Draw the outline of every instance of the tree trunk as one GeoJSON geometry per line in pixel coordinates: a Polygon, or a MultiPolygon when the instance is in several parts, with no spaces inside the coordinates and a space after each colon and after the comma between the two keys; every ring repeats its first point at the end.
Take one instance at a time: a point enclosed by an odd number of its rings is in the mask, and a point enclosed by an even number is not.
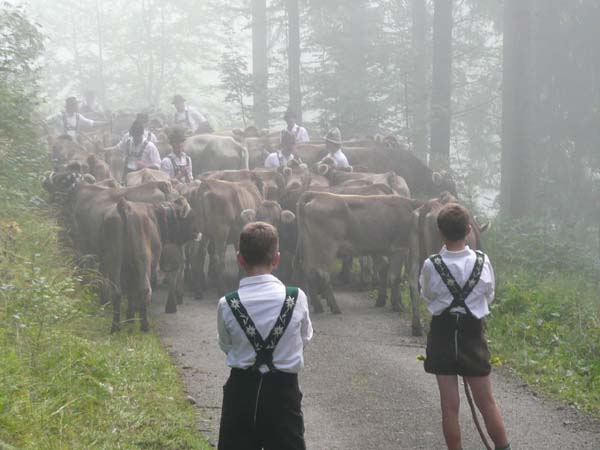
{"type": "Polygon", "coordinates": [[[268,97],[268,69],[267,46],[267,7],[266,0],[252,0],[252,37],[253,69],[254,84],[253,88],[254,94],[254,118],[255,124],[259,129],[268,128],[268,118],[269,114],[268,97]]]}
{"type": "Polygon", "coordinates": [[[530,137],[531,110],[530,97],[532,29],[532,0],[505,0],[504,25],[503,108],[502,152],[501,169],[501,213],[508,218],[518,218],[526,216],[530,210],[532,197],[531,166],[531,153],[532,145],[530,137]]]}
{"type": "Polygon", "coordinates": [[[300,66],[301,61],[300,32],[299,0],[287,0],[288,26],[288,66],[289,88],[289,106],[297,115],[298,123],[302,123],[302,98],[301,89],[300,66]]]}
{"type": "Polygon", "coordinates": [[[412,5],[413,24],[412,29],[413,59],[413,78],[412,82],[413,94],[413,128],[412,132],[413,148],[415,153],[424,160],[427,160],[427,106],[428,96],[426,82],[426,31],[427,11],[426,0],[413,0],[412,5]]]}
{"type": "Polygon", "coordinates": [[[448,169],[450,165],[450,140],[451,118],[452,70],[452,41],[453,19],[453,0],[434,0],[433,64],[432,87],[432,102],[431,147],[431,166],[436,169],[448,169]]]}
{"type": "Polygon", "coordinates": [[[103,51],[104,47],[103,42],[102,23],[101,0],[96,0],[96,16],[97,28],[98,50],[98,63],[100,92],[99,95],[101,105],[105,105],[106,98],[106,94],[103,51]]]}

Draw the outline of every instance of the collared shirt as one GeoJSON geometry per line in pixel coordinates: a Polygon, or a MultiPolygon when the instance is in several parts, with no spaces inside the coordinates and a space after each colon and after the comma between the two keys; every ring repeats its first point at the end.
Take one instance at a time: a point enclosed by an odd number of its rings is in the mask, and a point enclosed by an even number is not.
{"type": "Polygon", "coordinates": [[[199,127],[199,125],[207,121],[204,115],[203,115],[193,107],[187,106],[183,112],[176,111],[174,114],[174,124],[184,126],[192,132],[196,132],[199,127]]]}
{"type": "MultiPolygon", "coordinates": [[[[420,277],[421,294],[427,302],[429,311],[434,315],[440,315],[453,303],[453,297],[441,278],[431,261],[427,259],[424,263],[420,277]]],[[[495,281],[493,269],[489,259],[486,255],[480,280],[466,299],[465,303],[476,318],[480,319],[490,314],[489,305],[494,301],[495,281]]],[[[458,284],[462,287],[468,280],[473,270],[476,259],[476,253],[467,246],[464,250],[455,252],[448,251],[445,246],[441,250],[440,255],[458,284]]],[[[464,309],[459,307],[451,311],[465,313],[464,309]]]]}
{"type": "Polygon", "coordinates": [[[264,166],[266,168],[273,168],[282,167],[287,165],[289,161],[297,159],[293,154],[286,156],[280,151],[269,154],[265,161],[264,166]]]}
{"type": "MultiPolygon", "coordinates": [[[[306,129],[296,124],[295,124],[290,132],[294,135],[296,139],[296,143],[302,143],[309,142],[310,138],[306,129]]],[[[287,130],[287,127],[283,130],[283,131],[287,130]]]]}
{"type": "Polygon", "coordinates": [[[192,162],[190,157],[183,151],[179,157],[175,153],[171,152],[168,156],[162,160],[161,166],[161,170],[169,175],[173,179],[177,178],[182,181],[193,180],[192,162]],[[177,176],[175,169],[173,165],[173,161],[174,161],[179,170],[179,176],[177,176]]]}
{"type": "Polygon", "coordinates": [[[344,168],[348,168],[351,166],[350,165],[347,158],[343,152],[342,149],[338,149],[335,153],[331,154],[331,152],[328,156],[332,158],[335,164],[335,167],[344,168]]]}
{"type": "MultiPolygon", "coordinates": [[[[255,324],[260,335],[265,339],[274,327],[286,296],[285,286],[273,275],[261,275],[241,279],[238,294],[242,303],[255,324]]],[[[300,290],[297,302],[290,323],[274,351],[273,356],[274,367],[280,371],[290,373],[298,373],[304,366],[303,348],[311,339],[313,335],[313,330],[309,315],[309,309],[306,295],[300,290]]],[[[224,297],[219,300],[217,321],[219,346],[226,354],[226,364],[232,368],[247,369],[254,364],[256,357],[256,352],[238,323],[224,297]]],[[[267,371],[267,367],[263,366],[260,371],[267,371]]]]}
{"type": "MultiPolygon", "coordinates": [[[[158,141],[158,140],[155,134],[146,128],[144,131],[143,138],[145,140],[151,140],[149,141],[157,145],[158,141]]],[[[131,136],[129,131],[126,131],[123,135],[118,145],[121,145],[121,143],[128,140],[131,136]]]]}
{"type": "Polygon", "coordinates": [[[127,168],[130,170],[139,170],[138,161],[142,161],[150,165],[151,168],[159,170],[161,167],[161,160],[159,152],[156,146],[151,142],[144,140],[138,145],[134,144],[133,138],[129,138],[118,145],[119,149],[127,156],[127,168]]]}
{"type": "Polygon", "coordinates": [[[92,129],[96,123],[95,121],[87,118],[79,113],[69,114],[65,112],[61,112],[49,118],[47,122],[54,130],[55,135],[59,136],[64,135],[68,135],[73,138],[77,138],[80,130],[85,130],[92,129]]]}

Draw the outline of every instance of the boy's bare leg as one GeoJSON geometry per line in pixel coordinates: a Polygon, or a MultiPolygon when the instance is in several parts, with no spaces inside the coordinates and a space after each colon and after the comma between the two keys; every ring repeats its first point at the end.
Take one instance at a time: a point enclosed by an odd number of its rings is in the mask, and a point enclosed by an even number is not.
{"type": "Polygon", "coordinates": [[[467,381],[471,389],[473,396],[475,402],[484,419],[485,424],[489,435],[497,448],[505,449],[509,443],[503,419],[493,396],[490,376],[484,377],[467,377],[467,381]]]}
{"type": "Polygon", "coordinates": [[[458,387],[458,377],[455,375],[445,376],[447,375],[437,375],[438,386],[440,393],[443,427],[443,431],[447,446],[449,450],[462,450],[461,435],[459,421],[459,411],[460,399],[458,387]]]}

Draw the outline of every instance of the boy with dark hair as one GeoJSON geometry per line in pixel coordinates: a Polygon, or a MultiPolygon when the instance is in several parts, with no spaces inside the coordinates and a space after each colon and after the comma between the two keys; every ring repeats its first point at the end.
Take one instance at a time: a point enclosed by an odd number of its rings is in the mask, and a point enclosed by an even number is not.
{"type": "Polygon", "coordinates": [[[444,245],[440,253],[425,261],[420,278],[421,292],[433,317],[427,342],[426,372],[436,375],[440,393],[444,436],[449,450],[462,450],[459,420],[459,402],[458,375],[464,377],[472,392],[476,404],[483,416],[487,430],[495,445],[497,450],[511,450],[502,417],[493,396],[490,378],[490,355],[484,335],[484,317],[489,314],[489,304],[493,301],[495,285],[493,269],[488,257],[480,251],[473,251],[466,244],[466,240],[471,231],[470,213],[463,207],[453,202],[442,208],[438,216],[438,226],[444,245]]]}
{"type": "Polygon", "coordinates": [[[312,338],[313,332],[306,295],[299,289],[285,286],[271,274],[280,261],[277,230],[271,225],[256,221],[245,226],[240,236],[238,262],[248,275],[240,281],[239,290],[220,299],[218,309],[218,336],[220,348],[227,354],[226,363],[231,369],[231,375],[225,384],[218,450],[305,450],[303,418],[301,408],[302,395],[298,383],[298,373],[304,366],[303,348],[312,338]]]}

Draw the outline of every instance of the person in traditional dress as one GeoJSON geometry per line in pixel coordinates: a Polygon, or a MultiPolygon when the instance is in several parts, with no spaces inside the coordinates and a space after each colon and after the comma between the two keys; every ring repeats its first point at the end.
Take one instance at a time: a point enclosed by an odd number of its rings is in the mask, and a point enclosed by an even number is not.
{"type": "Polygon", "coordinates": [[[209,133],[213,131],[211,126],[206,117],[193,107],[186,105],[186,99],[180,95],[175,95],[172,101],[175,111],[173,118],[173,124],[179,126],[186,128],[189,134],[200,134],[209,133]]]}
{"type": "Polygon", "coordinates": [[[180,127],[175,127],[167,132],[170,145],[171,145],[172,151],[167,157],[162,160],[161,166],[161,170],[169,175],[171,179],[175,179],[184,183],[188,183],[193,180],[192,161],[190,157],[184,151],[184,145],[186,138],[184,129],[180,127]]]}

